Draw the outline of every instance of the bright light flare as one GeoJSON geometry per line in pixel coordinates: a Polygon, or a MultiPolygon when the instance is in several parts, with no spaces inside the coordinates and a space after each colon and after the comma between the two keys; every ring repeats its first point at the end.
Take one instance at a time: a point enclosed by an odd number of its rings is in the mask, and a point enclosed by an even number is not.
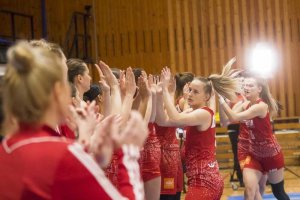
{"type": "Polygon", "coordinates": [[[249,62],[249,70],[259,75],[264,78],[268,78],[272,77],[277,66],[278,61],[277,56],[274,49],[270,46],[261,43],[256,45],[250,53],[249,62]]]}

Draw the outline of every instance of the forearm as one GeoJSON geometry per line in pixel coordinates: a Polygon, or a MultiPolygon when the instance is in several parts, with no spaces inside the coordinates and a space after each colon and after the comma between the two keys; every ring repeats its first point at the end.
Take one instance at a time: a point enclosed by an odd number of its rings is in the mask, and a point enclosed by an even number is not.
{"type": "Polygon", "coordinates": [[[111,114],[121,114],[122,106],[120,91],[120,88],[116,85],[117,86],[112,86],[111,89],[111,114]]]}
{"type": "Polygon", "coordinates": [[[172,98],[169,93],[167,89],[165,87],[163,90],[163,99],[164,105],[166,109],[168,116],[170,120],[175,122],[179,121],[179,118],[178,117],[180,113],[177,110],[173,103],[172,98]]]}
{"type": "Polygon", "coordinates": [[[223,108],[223,109],[229,120],[230,121],[232,122],[239,121],[239,120],[235,112],[232,111],[232,110],[226,102],[224,101],[225,102],[220,102],[220,107],[223,108]]]}
{"type": "Polygon", "coordinates": [[[220,122],[221,126],[224,127],[228,126],[229,124],[229,120],[226,114],[225,113],[225,112],[222,106],[220,104],[219,108],[220,122]]]}
{"type": "Polygon", "coordinates": [[[125,94],[122,104],[122,110],[121,114],[122,118],[122,124],[123,126],[128,119],[130,115],[130,112],[132,108],[133,100],[133,95],[131,95],[127,94],[126,96],[125,94]]]}
{"type": "Polygon", "coordinates": [[[152,110],[150,120],[150,122],[154,122],[155,121],[157,109],[156,110],[157,104],[156,106],[157,102],[157,95],[154,93],[152,93],[152,110]]]}
{"type": "Polygon", "coordinates": [[[111,100],[110,93],[108,92],[104,92],[103,95],[103,111],[102,115],[103,113],[104,118],[111,114],[111,100]]]}
{"type": "Polygon", "coordinates": [[[165,109],[163,105],[163,96],[164,95],[161,94],[157,95],[156,112],[156,116],[155,120],[158,125],[161,126],[171,126],[171,124],[165,112],[165,109]]]}
{"type": "Polygon", "coordinates": [[[151,122],[150,121],[151,116],[152,112],[152,104],[153,98],[152,100],[152,96],[151,94],[148,98],[142,99],[142,102],[145,102],[141,104],[145,105],[143,106],[145,107],[144,120],[147,123],[151,122]]]}

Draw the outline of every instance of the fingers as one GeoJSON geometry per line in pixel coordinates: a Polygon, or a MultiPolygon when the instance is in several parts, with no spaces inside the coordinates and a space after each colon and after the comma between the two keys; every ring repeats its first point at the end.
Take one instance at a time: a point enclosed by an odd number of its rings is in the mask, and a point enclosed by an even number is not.
{"type": "Polygon", "coordinates": [[[95,64],[95,66],[96,68],[100,79],[104,78],[103,72],[101,70],[99,66],[100,65],[95,64]]]}
{"type": "Polygon", "coordinates": [[[108,65],[106,64],[102,61],[99,62],[101,63],[99,63],[101,71],[102,71],[105,78],[107,82],[110,87],[117,85],[118,85],[118,81],[114,75],[113,74],[108,65]]]}
{"type": "Polygon", "coordinates": [[[151,74],[149,74],[148,79],[148,83],[151,87],[152,84],[154,84],[153,77],[153,75],[151,74]]]}

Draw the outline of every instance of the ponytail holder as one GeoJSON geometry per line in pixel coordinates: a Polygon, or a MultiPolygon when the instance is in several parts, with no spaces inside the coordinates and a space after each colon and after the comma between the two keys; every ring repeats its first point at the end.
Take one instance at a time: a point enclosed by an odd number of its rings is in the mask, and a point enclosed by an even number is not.
{"type": "Polygon", "coordinates": [[[207,79],[212,88],[213,88],[213,86],[212,81],[210,77],[207,78],[207,79]]]}

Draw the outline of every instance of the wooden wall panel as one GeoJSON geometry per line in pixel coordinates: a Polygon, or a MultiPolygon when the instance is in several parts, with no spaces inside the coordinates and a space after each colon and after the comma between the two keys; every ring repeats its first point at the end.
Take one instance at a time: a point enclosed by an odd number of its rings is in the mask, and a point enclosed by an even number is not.
{"type": "Polygon", "coordinates": [[[218,71],[220,71],[222,67],[225,63],[227,59],[225,59],[225,43],[224,26],[225,26],[223,18],[224,9],[221,9],[225,6],[224,5],[222,0],[217,0],[216,6],[217,8],[217,29],[218,39],[218,43],[219,59],[218,57],[219,62],[217,66],[218,71]]]}
{"type": "Polygon", "coordinates": [[[231,8],[231,1],[229,0],[227,0],[223,3],[225,3],[224,8],[225,6],[225,24],[224,22],[226,30],[225,32],[226,34],[225,42],[226,40],[226,47],[227,53],[225,58],[228,60],[233,57],[235,56],[235,54],[233,48],[233,39],[232,35],[233,35],[232,31],[233,23],[232,17],[231,17],[233,12],[231,8]]]}
{"type": "MultiPolygon", "coordinates": [[[[299,115],[299,105],[296,103],[299,98],[299,92],[294,89],[296,86],[300,86],[295,74],[299,74],[299,66],[291,63],[299,63],[299,58],[295,55],[299,54],[300,29],[299,14],[299,3],[295,0],[227,0],[223,1],[213,0],[202,0],[195,2],[191,1],[192,7],[188,11],[186,4],[190,2],[189,0],[182,0],[184,8],[181,18],[178,17],[178,1],[176,2],[177,10],[169,9],[169,21],[168,25],[174,25],[182,22],[178,20],[189,15],[192,16],[193,50],[192,62],[195,66],[192,71],[206,76],[216,71],[220,72],[221,66],[227,62],[231,57],[236,56],[238,60],[235,67],[244,67],[248,65],[247,60],[247,53],[258,43],[268,43],[276,48],[279,60],[278,68],[270,82],[270,88],[275,98],[277,99],[284,105],[285,109],[281,112],[281,116],[292,116],[299,115]],[[294,38],[299,36],[298,41],[294,38]],[[177,18],[177,22],[170,22],[176,20],[177,18]],[[196,68],[200,65],[200,69],[196,68]]],[[[170,43],[176,40],[175,45],[180,48],[172,48],[173,52],[170,55],[176,55],[177,61],[172,57],[171,66],[175,61],[176,69],[180,71],[185,71],[186,66],[181,63],[190,63],[190,58],[185,53],[189,51],[183,51],[178,43],[183,38],[180,32],[169,38],[170,43]],[[185,61],[181,61],[182,57],[185,61]]],[[[169,3],[168,6],[172,7],[175,6],[169,3]]],[[[184,26],[188,23],[186,19],[184,26]]]]}
{"type": "MultiPolygon", "coordinates": [[[[185,71],[191,71],[198,75],[207,76],[212,73],[221,71],[222,66],[235,55],[238,61],[234,67],[241,68],[247,66],[247,55],[252,47],[259,42],[266,42],[274,46],[278,54],[279,62],[277,70],[270,82],[270,88],[273,94],[285,107],[281,114],[282,117],[300,115],[300,92],[299,88],[300,60],[299,56],[300,48],[300,1],[296,0],[151,0],[125,0],[66,0],[64,1],[46,1],[48,33],[50,40],[62,44],[65,40],[72,13],[76,11],[84,12],[84,5],[94,5],[95,19],[91,18],[88,23],[90,34],[96,32],[96,36],[92,38],[92,53],[95,60],[101,59],[114,67],[124,68],[128,66],[137,67],[142,67],[150,73],[158,73],[162,67],[168,65],[174,72],[185,71]]],[[[41,23],[40,0],[28,0],[25,5],[22,0],[0,0],[0,8],[34,15],[35,24],[35,38],[41,38],[41,23]]],[[[21,37],[25,37],[28,31],[20,25],[18,31],[21,37]]],[[[0,29],[0,33],[8,33],[9,24],[6,29],[0,29]]],[[[6,18],[0,15],[0,23],[7,22],[6,18]]],[[[27,24],[20,20],[19,24],[27,24]]]]}
{"type": "MultiPolygon", "coordinates": [[[[41,8],[40,0],[29,0],[25,2],[21,0],[0,0],[0,9],[2,10],[6,10],[14,12],[22,13],[27,15],[31,15],[33,16],[34,24],[34,34],[36,38],[40,38],[41,36],[41,12],[40,8],[41,8]]],[[[15,22],[16,34],[17,38],[30,39],[31,37],[29,22],[29,20],[24,18],[18,17],[15,18],[15,22]]],[[[10,22],[11,24],[10,16],[6,14],[0,13],[0,35],[10,35],[12,34],[11,29],[10,22]]]]}
{"type": "Polygon", "coordinates": [[[193,68],[194,73],[199,74],[197,75],[201,74],[201,63],[200,46],[200,42],[201,38],[199,36],[200,32],[199,27],[198,13],[198,0],[192,0],[191,5],[192,3],[192,11],[191,9],[192,15],[192,22],[193,20],[192,26],[193,42],[192,40],[193,52],[193,68]]]}

